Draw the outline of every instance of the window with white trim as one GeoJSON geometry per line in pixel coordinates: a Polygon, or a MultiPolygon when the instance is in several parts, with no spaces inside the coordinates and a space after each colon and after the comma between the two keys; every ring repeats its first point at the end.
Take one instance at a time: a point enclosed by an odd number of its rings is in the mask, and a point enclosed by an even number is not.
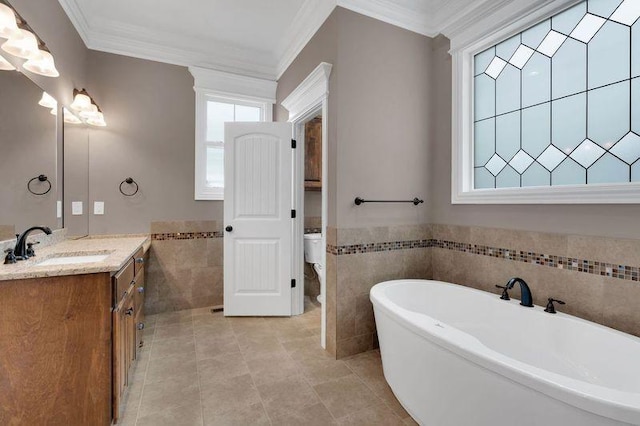
{"type": "Polygon", "coordinates": [[[224,200],[224,123],[229,122],[251,122],[272,121],[272,104],[259,101],[221,96],[211,91],[198,91],[196,129],[197,135],[196,158],[196,200],[224,200]]]}
{"type": "Polygon", "coordinates": [[[478,43],[457,53],[458,107],[470,112],[458,112],[457,144],[454,148],[454,185],[452,197],[453,202],[525,203],[534,202],[639,202],[640,191],[640,12],[636,0],[585,0],[547,18],[529,24],[517,33],[502,37],[490,44],[478,43]]]}

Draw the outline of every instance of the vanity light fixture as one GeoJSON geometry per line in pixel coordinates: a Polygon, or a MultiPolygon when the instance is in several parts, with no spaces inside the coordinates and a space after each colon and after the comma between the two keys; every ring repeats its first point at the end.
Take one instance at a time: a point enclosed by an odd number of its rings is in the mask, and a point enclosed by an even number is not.
{"type": "Polygon", "coordinates": [[[5,38],[9,38],[14,37],[19,35],[19,29],[17,24],[16,17],[12,9],[8,6],[0,3],[0,37],[5,38]]]}
{"type": "Polygon", "coordinates": [[[50,95],[46,92],[43,92],[43,93],[42,97],[38,103],[39,105],[43,107],[52,109],[57,107],[57,101],[50,95]]]}
{"type": "Polygon", "coordinates": [[[9,38],[6,42],[2,44],[2,50],[16,57],[24,59],[30,59],[35,57],[39,53],[38,40],[32,32],[24,29],[19,29],[19,35],[9,38]]]}
{"type": "Polygon", "coordinates": [[[80,91],[74,88],[74,99],[71,105],[72,109],[78,112],[90,111],[92,103],[91,98],[87,92],[85,88],[80,91]]]}
{"type": "MultiPolygon", "coordinates": [[[[54,58],[43,42],[32,30],[24,19],[4,0],[0,0],[0,37],[8,39],[1,46],[2,50],[14,56],[27,60],[22,66],[27,71],[40,75],[48,77],[58,77],[59,73],[55,66],[54,58]]],[[[9,69],[6,64],[8,61],[0,60],[0,69],[9,69]]]]}
{"type": "Polygon", "coordinates": [[[82,124],[82,120],[80,119],[65,107],[63,110],[64,118],[64,122],[70,124],[82,124]]]}
{"type": "Polygon", "coordinates": [[[55,66],[54,58],[49,51],[40,49],[34,57],[26,61],[23,66],[26,70],[36,74],[48,77],[59,77],[59,73],[55,66]]]}
{"type": "Polygon", "coordinates": [[[0,56],[0,71],[12,71],[16,69],[16,68],[1,55],[0,56]]]}
{"type": "Polygon", "coordinates": [[[103,114],[100,108],[97,104],[85,89],[79,90],[74,88],[74,99],[71,105],[71,107],[86,124],[98,127],[106,127],[106,122],[103,114]]]}

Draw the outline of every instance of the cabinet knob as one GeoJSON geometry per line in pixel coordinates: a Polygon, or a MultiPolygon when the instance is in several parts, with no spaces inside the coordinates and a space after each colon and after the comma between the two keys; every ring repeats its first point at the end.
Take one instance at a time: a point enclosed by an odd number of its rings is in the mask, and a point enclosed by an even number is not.
{"type": "Polygon", "coordinates": [[[140,286],[142,287],[138,287],[137,289],[138,293],[144,293],[144,287],[140,286]]]}
{"type": "Polygon", "coordinates": [[[141,323],[138,323],[137,328],[139,330],[143,330],[145,328],[145,324],[143,322],[139,322],[141,323]]]}
{"type": "Polygon", "coordinates": [[[132,306],[131,308],[129,308],[125,311],[125,315],[129,316],[133,315],[134,309],[132,306]]]}
{"type": "Polygon", "coordinates": [[[226,232],[231,232],[233,231],[233,227],[231,226],[227,226],[225,229],[226,232]]]}
{"type": "Polygon", "coordinates": [[[135,258],[135,262],[139,264],[143,264],[144,262],[144,258],[140,257],[142,258],[135,258]]]}

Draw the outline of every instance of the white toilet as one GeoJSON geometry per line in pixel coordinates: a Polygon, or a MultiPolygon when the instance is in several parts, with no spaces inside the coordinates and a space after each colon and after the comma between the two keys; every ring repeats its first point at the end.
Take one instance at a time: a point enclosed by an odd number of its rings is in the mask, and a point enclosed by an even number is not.
{"type": "MultiPolygon", "coordinates": [[[[319,281],[322,282],[323,273],[322,256],[322,233],[313,233],[311,234],[304,234],[304,257],[306,262],[312,265],[318,276],[319,281]]],[[[319,303],[323,303],[323,296],[321,293],[317,298],[319,303]]]]}

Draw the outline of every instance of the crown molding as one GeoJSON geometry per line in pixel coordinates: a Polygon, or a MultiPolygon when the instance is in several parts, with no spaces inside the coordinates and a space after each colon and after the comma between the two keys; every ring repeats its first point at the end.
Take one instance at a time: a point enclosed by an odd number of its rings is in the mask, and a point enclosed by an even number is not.
{"type": "Polygon", "coordinates": [[[287,98],[282,101],[282,106],[289,111],[289,117],[288,121],[292,122],[307,113],[309,109],[320,103],[320,101],[328,95],[329,91],[329,79],[333,65],[322,61],[302,82],[298,87],[291,92],[287,98]]]}
{"type": "Polygon", "coordinates": [[[271,80],[249,77],[236,74],[198,67],[189,67],[190,72],[194,78],[194,89],[197,91],[201,90],[234,97],[274,104],[276,103],[276,97],[277,81],[271,80]]]}
{"type": "Polygon", "coordinates": [[[57,0],[67,15],[83,41],[88,47],[90,43],[90,25],[88,19],[82,11],[76,0],[57,0]]]}
{"type": "Polygon", "coordinates": [[[338,0],[338,5],[356,12],[390,24],[430,37],[436,36],[438,32],[433,23],[430,14],[401,6],[390,0],[338,0]]]}
{"type": "Polygon", "coordinates": [[[277,50],[278,61],[276,77],[279,79],[289,67],[334,10],[337,4],[336,0],[306,0],[294,19],[292,24],[282,42],[277,50]]]}

